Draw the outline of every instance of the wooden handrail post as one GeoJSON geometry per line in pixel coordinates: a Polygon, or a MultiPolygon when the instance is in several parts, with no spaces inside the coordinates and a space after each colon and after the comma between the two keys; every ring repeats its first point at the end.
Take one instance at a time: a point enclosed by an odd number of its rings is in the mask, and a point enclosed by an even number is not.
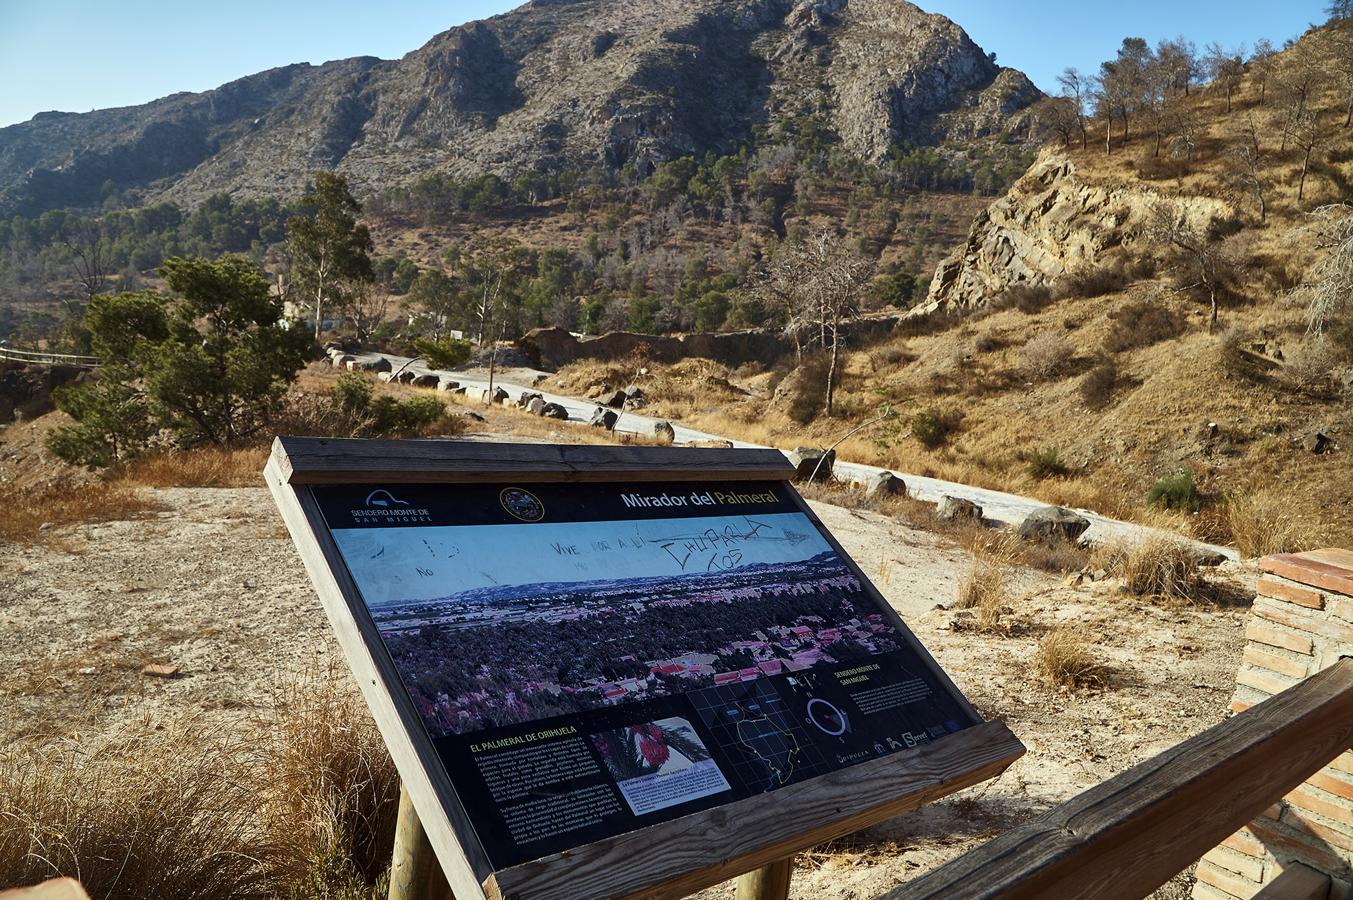
{"type": "Polygon", "coordinates": [[[455,900],[438,860],[405,787],[401,785],[398,815],[392,859],[388,900],[455,900]]]}
{"type": "Polygon", "coordinates": [[[794,858],[791,856],[739,876],[736,882],[736,900],[787,900],[793,870],[794,858]]]}
{"type": "Polygon", "coordinates": [[[973,898],[1088,900],[1140,900],[1278,800],[1353,744],[1353,659],[1346,658],[1300,683],[1040,815],[935,870],[889,892],[881,900],[969,900],[973,898]]]}

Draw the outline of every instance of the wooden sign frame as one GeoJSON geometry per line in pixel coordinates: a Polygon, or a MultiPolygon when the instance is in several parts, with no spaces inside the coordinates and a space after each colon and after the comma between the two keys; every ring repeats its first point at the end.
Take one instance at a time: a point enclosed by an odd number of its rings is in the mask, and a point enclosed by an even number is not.
{"type": "MultiPolygon", "coordinates": [[[[999,774],[1026,751],[1001,720],[983,721],[891,608],[882,604],[891,624],[941,682],[979,723],[911,749],[880,756],[773,790],[494,871],[419,715],[401,684],[400,678],[321,513],[311,486],[350,483],[402,484],[596,482],[787,482],[793,471],[784,456],[775,450],[481,443],[428,440],[393,441],[280,437],[275,443],[264,476],[453,891],[458,900],[477,898],[679,897],[900,814],[999,774]]],[[[788,493],[867,590],[878,593],[792,487],[788,493]]]]}

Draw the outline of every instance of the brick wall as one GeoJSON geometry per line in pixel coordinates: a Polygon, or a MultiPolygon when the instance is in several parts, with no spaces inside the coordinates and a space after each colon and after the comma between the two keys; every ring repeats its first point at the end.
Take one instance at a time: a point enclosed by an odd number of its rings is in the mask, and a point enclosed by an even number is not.
{"type": "MultiPolygon", "coordinates": [[[[1230,709],[1239,713],[1353,653],[1353,551],[1321,550],[1300,554],[1283,554],[1262,558],[1254,605],[1246,627],[1247,640],[1230,709]]],[[[1331,900],[1353,900],[1353,752],[1346,752],[1266,812],[1204,856],[1198,866],[1194,900],[1246,900],[1293,862],[1303,863],[1332,876],[1331,900]]]]}

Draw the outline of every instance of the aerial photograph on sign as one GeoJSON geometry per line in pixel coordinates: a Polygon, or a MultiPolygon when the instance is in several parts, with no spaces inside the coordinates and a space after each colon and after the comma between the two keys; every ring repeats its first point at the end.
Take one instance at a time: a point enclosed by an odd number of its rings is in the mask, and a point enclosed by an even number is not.
{"type": "Polygon", "coordinates": [[[900,649],[900,635],[875,607],[862,584],[802,512],[763,515],[510,525],[439,526],[336,530],[335,538],[411,697],[433,736],[458,734],[858,660],[900,649]]]}

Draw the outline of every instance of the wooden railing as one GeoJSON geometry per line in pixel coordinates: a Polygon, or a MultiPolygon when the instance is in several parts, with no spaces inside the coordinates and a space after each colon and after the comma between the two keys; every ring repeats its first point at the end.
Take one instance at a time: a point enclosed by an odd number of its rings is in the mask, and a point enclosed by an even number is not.
{"type": "MultiPolygon", "coordinates": [[[[986,898],[1031,898],[1135,900],[1145,897],[1353,745],[1353,660],[1344,660],[1258,705],[1089,790],[934,871],[884,894],[886,900],[986,898]]],[[[1265,888],[1267,896],[1320,897],[1318,885],[1306,893],[1274,892],[1276,881],[1265,888]]],[[[1311,870],[1288,877],[1289,887],[1302,875],[1310,882],[1311,870]]]]}
{"type": "Polygon", "coordinates": [[[34,351],[26,351],[0,346],[0,359],[33,364],[52,365],[60,365],[84,368],[94,368],[99,366],[100,362],[97,357],[34,351]]]}

